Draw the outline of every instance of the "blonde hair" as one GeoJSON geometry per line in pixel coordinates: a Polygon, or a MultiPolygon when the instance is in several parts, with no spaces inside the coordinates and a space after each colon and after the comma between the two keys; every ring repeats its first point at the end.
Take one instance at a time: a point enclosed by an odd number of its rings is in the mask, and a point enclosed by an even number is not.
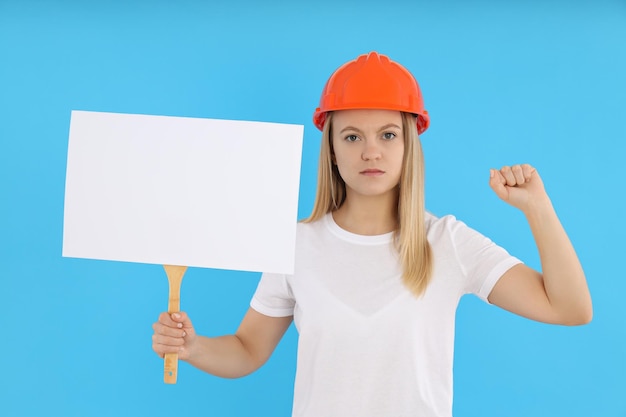
{"type": "MultiPolygon", "coordinates": [[[[399,184],[399,194],[397,208],[397,228],[395,232],[395,241],[403,271],[403,283],[416,296],[421,296],[425,291],[430,281],[433,266],[431,248],[426,236],[425,217],[424,173],[424,162],[422,150],[417,131],[415,115],[402,113],[404,140],[404,152],[402,172],[399,184]]],[[[329,112],[323,129],[318,172],[318,183],[316,197],[311,215],[302,221],[307,223],[318,220],[328,213],[336,210],[344,203],[346,196],[346,187],[333,160],[332,135],[332,113],[329,112]]]]}

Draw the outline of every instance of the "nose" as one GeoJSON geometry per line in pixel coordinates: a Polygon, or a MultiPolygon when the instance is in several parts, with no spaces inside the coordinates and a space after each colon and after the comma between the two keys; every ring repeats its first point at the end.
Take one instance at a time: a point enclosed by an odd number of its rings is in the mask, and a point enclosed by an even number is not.
{"type": "Polygon", "coordinates": [[[373,160],[377,160],[381,158],[381,150],[379,145],[374,141],[365,141],[363,146],[364,146],[361,157],[364,161],[373,160]]]}

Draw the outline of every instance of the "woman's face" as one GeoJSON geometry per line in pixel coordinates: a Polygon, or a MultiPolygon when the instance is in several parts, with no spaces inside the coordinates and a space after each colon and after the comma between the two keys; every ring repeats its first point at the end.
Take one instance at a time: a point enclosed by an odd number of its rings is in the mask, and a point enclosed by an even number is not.
{"type": "Polygon", "coordinates": [[[384,196],[395,192],[401,176],[404,151],[404,133],[401,113],[397,111],[381,110],[371,110],[345,110],[333,112],[332,125],[333,162],[337,165],[340,174],[346,185],[347,198],[354,194],[365,196],[384,196]]]}

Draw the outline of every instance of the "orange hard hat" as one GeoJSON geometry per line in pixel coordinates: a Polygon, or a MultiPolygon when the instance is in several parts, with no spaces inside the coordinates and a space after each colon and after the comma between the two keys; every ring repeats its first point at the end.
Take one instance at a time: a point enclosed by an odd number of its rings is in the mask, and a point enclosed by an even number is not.
{"type": "Polygon", "coordinates": [[[417,129],[419,134],[423,133],[429,126],[429,117],[427,112],[424,108],[423,98],[418,83],[410,72],[401,65],[376,52],[371,52],[344,64],[334,72],[328,80],[322,93],[319,107],[314,111],[313,122],[318,129],[322,130],[325,124],[327,112],[339,110],[356,109],[373,109],[396,110],[413,114],[417,116],[417,129]]]}

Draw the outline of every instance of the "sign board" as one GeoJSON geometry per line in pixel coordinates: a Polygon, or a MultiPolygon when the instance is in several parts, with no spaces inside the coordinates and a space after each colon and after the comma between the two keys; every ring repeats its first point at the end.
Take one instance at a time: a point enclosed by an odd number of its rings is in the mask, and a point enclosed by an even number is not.
{"type": "Polygon", "coordinates": [[[293,272],[303,126],[272,123],[78,111],[72,111],[68,152],[64,219],[63,256],[68,257],[265,272],[288,273],[293,272]]]}

